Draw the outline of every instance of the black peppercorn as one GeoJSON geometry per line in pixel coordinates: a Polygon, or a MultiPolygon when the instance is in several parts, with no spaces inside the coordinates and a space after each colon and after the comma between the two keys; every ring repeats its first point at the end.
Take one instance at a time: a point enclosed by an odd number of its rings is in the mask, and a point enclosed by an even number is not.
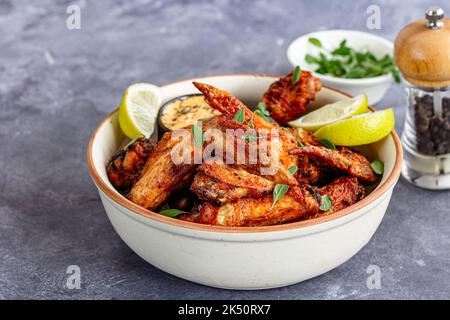
{"type": "Polygon", "coordinates": [[[430,95],[426,95],[422,97],[415,97],[414,114],[417,136],[416,146],[418,151],[423,154],[432,156],[450,153],[450,98],[443,98],[442,103],[442,116],[435,115],[434,112],[433,97],[430,95]]]}

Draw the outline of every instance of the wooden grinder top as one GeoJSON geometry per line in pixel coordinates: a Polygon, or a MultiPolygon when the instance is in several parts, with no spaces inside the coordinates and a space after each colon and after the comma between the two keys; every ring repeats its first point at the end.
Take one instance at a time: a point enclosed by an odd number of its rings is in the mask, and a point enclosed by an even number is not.
{"type": "Polygon", "coordinates": [[[426,12],[426,19],[421,19],[411,23],[402,29],[396,39],[394,53],[396,63],[402,73],[405,80],[414,85],[421,87],[435,88],[450,86],[450,19],[445,19],[443,10],[438,7],[430,7],[426,12]]]}

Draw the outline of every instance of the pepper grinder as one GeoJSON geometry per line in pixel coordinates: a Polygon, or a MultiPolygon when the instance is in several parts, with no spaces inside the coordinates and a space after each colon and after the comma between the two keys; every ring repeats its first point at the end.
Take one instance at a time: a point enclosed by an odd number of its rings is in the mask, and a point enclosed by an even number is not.
{"type": "Polygon", "coordinates": [[[450,19],[444,18],[444,9],[434,6],[426,9],[425,18],[411,23],[401,30],[395,42],[395,61],[401,73],[407,99],[407,110],[404,130],[402,136],[402,143],[404,150],[404,159],[402,174],[406,180],[415,185],[423,188],[436,190],[450,189],[450,19]]]}

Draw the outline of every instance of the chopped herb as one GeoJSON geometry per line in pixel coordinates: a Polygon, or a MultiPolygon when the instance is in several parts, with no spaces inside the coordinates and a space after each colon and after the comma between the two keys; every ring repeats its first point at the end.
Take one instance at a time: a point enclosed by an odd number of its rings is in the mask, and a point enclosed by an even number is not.
{"type": "Polygon", "coordinates": [[[401,79],[399,71],[394,65],[391,69],[391,73],[396,83],[400,83],[401,81],[401,79]]]}
{"type": "Polygon", "coordinates": [[[244,109],[242,108],[240,109],[235,113],[233,117],[237,122],[242,123],[243,123],[245,119],[245,116],[244,109]]]}
{"type": "Polygon", "coordinates": [[[371,165],[372,170],[378,175],[382,175],[384,171],[384,165],[383,161],[379,160],[376,160],[372,162],[371,165]]]}
{"type": "Polygon", "coordinates": [[[273,203],[272,208],[274,207],[277,202],[278,201],[288,192],[289,188],[289,186],[284,184],[279,184],[275,185],[273,193],[273,203]]]}
{"type": "Polygon", "coordinates": [[[124,148],[125,152],[126,151],[139,139],[143,137],[142,135],[137,135],[139,136],[135,136],[124,148]]]}
{"type": "Polygon", "coordinates": [[[304,146],[302,142],[297,138],[296,137],[297,146],[301,148],[302,147],[304,146]]]}
{"type": "Polygon", "coordinates": [[[321,48],[322,46],[321,41],[316,38],[311,37],[311,38],[308,39],[309,42],[314,45],[321,48]]]}
{"type": "Polygon", "coordinates": [[[204,137],[203,133],[202,128],[196,125],[193,125],[192,127],[192,131],[194,140],[194,144],[198,147],[202,147],[204,142],[204,137]]]}
{"type": "Polygon", "coordinates": [[[318,63],[319,60],[311,55],[309,54],[308,53],[305,57],[305,61],[310,64],[314,64],[318,63]]]}
{"type": "Polygon", "coordinates": [[[258,105],[257,109],[253,112],[256,114],[260,116],[267,121],[272,123],[276,122],[272,117],[271,119],[270,113],[267,109],[266,105],[262,102],[261,101],[258,105]]]}
{"type": "Polygon", "coordinates": [[[292,84],[294,85],[299,81],[300,77],[301,70],[299,66],[296,66],[293,74],[292,80],[292,84]]]}
{"type": "Polygon", "coordinates": [[[253,129],[254,129],[254,126],[253,117],[250,121],[250,128],[253,129]]]}
{"type": "MultiPolygon", "coordinates": [[[[317,65],[315,72],[322,74],[328,74],[336,77],[357,79],[358,78],[364,78],[375,77],[391,73],[396,83],[401,81],[399,72],[391,56],[387,54],[378,59],[371,51],[358,51],[351,48],[347,45],[347,41],[345,39],[340,42],[339,46],[330,52],[324,49],[320,52],[318,56],[314,56],[310,54],[305,54],[305,60],[307,63],[317,65]]],[[[314,38],[310,38],[309,42],[321,48],[322,48],[321,42],[314,38]]]]}
{"type": "Polygon", "coordinates": [[[254,142],[258,140],[258,138],[256,136],[252,135],[245,135],[244,137],[245,141],[250,142],[254,142]]]}
{"type": "Polygon", "coordinates": [[[319,208],[320,210],[325,211],[330,211],[328,210],[332,209],[332,199],[327,195],[322,195],[321,198],[321,204],[319,208]]]}
{"type": "Polygon", "coordinates": [[[297,166],[293,166],[288,169],[291,174],[293,175],[297,172],[298,168],[297,166]]]}
{"type": "Polygon", "coordinates": [[[338,48],[334,50],[333,50],[331,54],[337,56],[347,56],[351,55],[352,49],[346,46],[346,40],[342,40],[338,48]]]}
{"type": "Polygon", "coordinates": [[[322,139],[321,141],[320,139],[320,143],[327,148],[332,150],[336,150],[336,146],[330,141],[326,139],[322,139]]]}
{"type": "Polygon", "coordinates": [[[178,210],[179,209],[169,209],[159,212],[159,214],[169,217],[175,218],[176,217],[182,214],[186,213],[186,212],[178,210]]]}

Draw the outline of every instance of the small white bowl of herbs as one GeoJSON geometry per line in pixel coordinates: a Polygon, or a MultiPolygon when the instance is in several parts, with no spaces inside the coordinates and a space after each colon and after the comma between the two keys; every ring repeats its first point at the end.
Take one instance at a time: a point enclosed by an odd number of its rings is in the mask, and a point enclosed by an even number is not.
{"type": "Polygon", "coordinates": [[[291,43],[288,49],[287,54],[289,61],[295,66],[299,65],[302,69],[311,71],[325,84],[340,89],[353,95],[366,94],[370,104],[376,104],[383,98],[392,81],[400,83],[400,76],[393,60],[393,43],[387,40],[369,33],[349,30],[328,30],[311,33],[298,38],[291,43]]]}

